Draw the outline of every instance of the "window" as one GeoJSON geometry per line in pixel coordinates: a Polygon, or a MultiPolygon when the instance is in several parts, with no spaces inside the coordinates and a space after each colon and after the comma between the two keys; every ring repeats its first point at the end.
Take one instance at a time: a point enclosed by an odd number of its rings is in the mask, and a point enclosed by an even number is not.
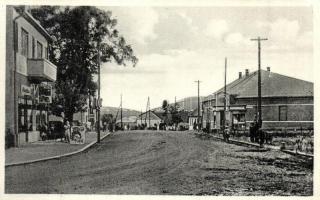
{"type": "Polygon", "coordinates": [[[45,57],[48,61],[49,54],[48,49],[49,48],[45,47],[45,57]]]}
{"type": "Polygon", "coordinates": [[[22,28],[21,29],[21,55],[26,56],[24,57],[28,57],[28,32],[26,31],[22,28]]]}
{"type": "Polygon", "coordinates": [[[279,106],[279,121],[287,121],[287,106],[279,106]]]}
{"type": "Polygon", "coordinates": [[[35,58],[35,39],[36,38],[32,37],[32,58],[35,58]]]}
{"type": "Polygon", "coordinates": [[[37,58],[44,58],[42,57],[43,55],[43,48],[42,44],[38,41],[37,42],[37,58]]]}

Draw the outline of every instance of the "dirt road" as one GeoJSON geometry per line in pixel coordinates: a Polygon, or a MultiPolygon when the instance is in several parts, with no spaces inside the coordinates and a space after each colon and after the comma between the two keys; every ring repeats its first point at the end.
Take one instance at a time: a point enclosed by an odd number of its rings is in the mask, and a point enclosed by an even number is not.
{"type": "Polygon", "coordinates": [[[124,194],[164,194],[187,195],[312,195],[313,175],[312,162],[303,160],[280,152],[272,151],[261,152],[255,148],[244,147],[213,140],[205,140],[195,137],[192,132],[179,132],[133,131],[129,132],[116,132],[86,152],[72,157],[40,163],[6,168],[5,175],[5,193],[49,193],[124,194]]]}

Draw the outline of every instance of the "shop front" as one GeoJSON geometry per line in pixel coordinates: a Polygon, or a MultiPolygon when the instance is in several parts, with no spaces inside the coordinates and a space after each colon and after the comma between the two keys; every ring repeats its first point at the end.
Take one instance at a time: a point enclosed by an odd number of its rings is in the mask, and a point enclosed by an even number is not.
{"type": "Polygon", "coordinates": [[[34,142],[40,140],[40,134],[41,128],[47,126],[48,122],[48,111],[51,101],[51,86],[46,84],[32,84],[29,86],[25,85],[21,85],[21,92],[18,98],[18,135],[19,133],[18,142],[19,144],[23,144],[29,142],[34,142]]]}

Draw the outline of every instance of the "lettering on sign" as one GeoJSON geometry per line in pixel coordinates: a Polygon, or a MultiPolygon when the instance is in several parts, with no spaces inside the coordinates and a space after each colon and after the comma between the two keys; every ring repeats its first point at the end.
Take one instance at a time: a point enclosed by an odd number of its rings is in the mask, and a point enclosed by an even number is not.
{"type": "Polygon", "coordinates": [[[52,103],[52,89],[51,85],[49,85],[41,84],[39,87],[39,103],[45,103],[47,104],[52,103]]]}
{"type": "Polygon", "coordinates": [[[26,96],[24,95],[31,96],[31,87],[25,85],[21,85],[21,95],[26,96]]]}

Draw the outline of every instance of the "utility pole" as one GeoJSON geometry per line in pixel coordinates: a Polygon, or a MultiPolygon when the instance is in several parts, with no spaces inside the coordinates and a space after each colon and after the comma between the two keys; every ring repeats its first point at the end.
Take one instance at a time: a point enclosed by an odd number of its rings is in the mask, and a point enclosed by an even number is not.
{"type": "Polygon", "coordinates": [[[198,131],[200,131],[200,82],[202,81],[197,80],[199,81],[194,81],[197,83],[198,89],[198,112],[197,121],[198,127],[198,131]]]}
{"type": "Polygon", "coordinates": [[[227,80],[226,82],[227,76],[227,58],[225,58],[225,66],[224,81],[224,108],[223,123],[223,134],[225,134],[226,122],[226,110],[227,98],[226,93],[227,95],[226,88],[227,80]]]}
{"type": "Polygon", "coordinates": [[[269,39],[265,38],[262,38],[258,37],[259,38],[251,39],[251,41],[258,41],[258,107],[257,109],[258,125],[260,129],[262,125],[262,118],[261,101],[261,41],[265,41],[269,39]]]}
{"type": "Polygon", "coordinates": [[[147,126],[147,116],[149,113],[149,119],[148,117],[149,125],[150,128],[150,100],[148,95],[148,97],[146,109],[145,123],[147,126]]]}
{"type": "Polygon", "coordinates": [[[148,103],[149,115],[149,119],[148,117],[149,123],[149,127],[151,127],[151,121],[150,114],[151,114],[150,111],[151,113],[150,108],[150,100],[148,96],[148,103]]]}
{"type": "MultiPolygon", "coordinates": [[[[100,102],[100,91],[101,87],[100,82],[100,61],[101,63],[100,58],[100,41],[98,41],[98,46],[97,44],[98,52],[98,57],[97,55],[98,63],[98,102],[100,102]]],[[[98,104],[97,107],[98,110],[97,115],[97,143],[100,143],[100,108],[98,104]]]]}
{"type": "Polygon", "coordinates": [[[175,97],[174,106],[176,112],[176,95],[175,97]]]}
{"type": "Polygon", "coordinates": [[[122,108],[122,95],[121,93],[120,106],[120,122],[121,130],[123,130],[123,125],[122,116],[123,116],[122,113],[123,115],[122,111],[123,113],[122,108]]]}
{"type": "MultiPolygon", "coordinates": [[[[176,96],[175,95],[174,106],[173,118],[176,118],[177,114],[176,100],[176,96]]],[[[178,124],[174,123],[175,127],[175,131],[177,129],[177,125],[178,124]]],[[[174,121],[175,121],[175,120],[174,119],[174,121]]]]}

